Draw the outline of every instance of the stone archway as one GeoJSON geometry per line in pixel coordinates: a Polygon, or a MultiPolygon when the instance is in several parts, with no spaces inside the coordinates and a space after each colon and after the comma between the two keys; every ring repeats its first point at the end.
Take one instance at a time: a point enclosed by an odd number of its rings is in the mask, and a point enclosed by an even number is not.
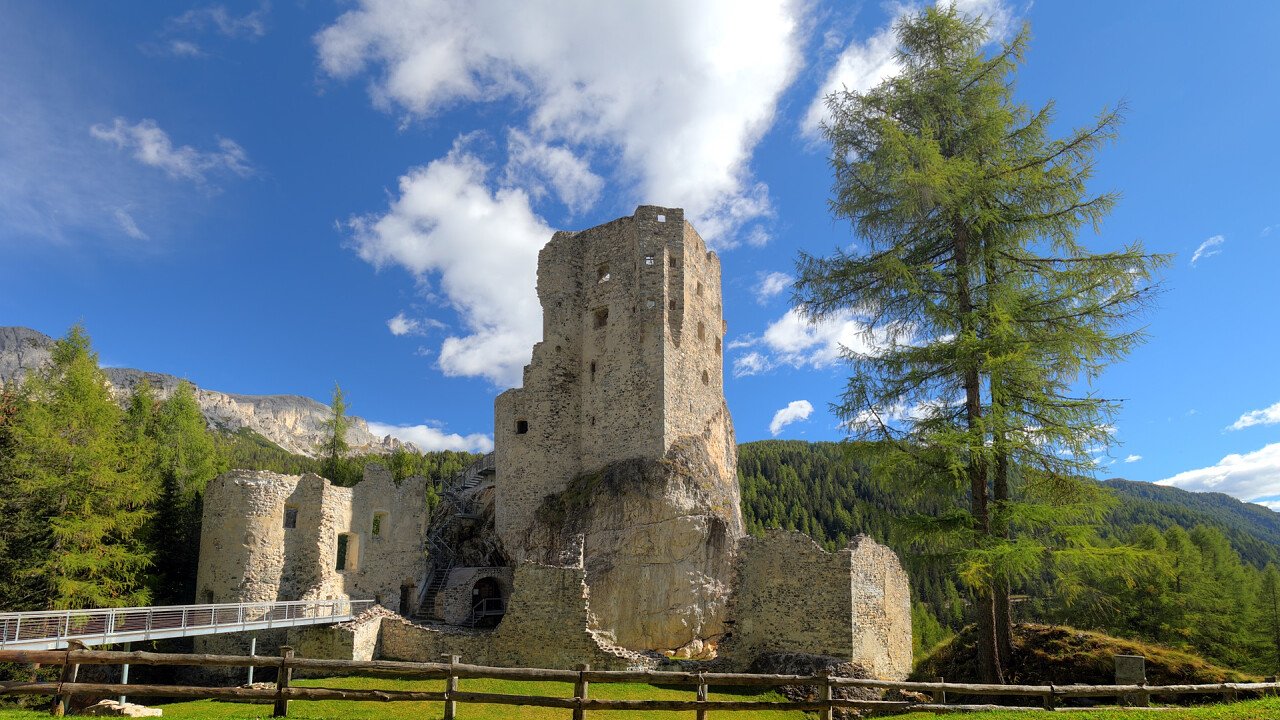
{"type": "Polygon", "coordinates": [[[491,576],[482,576],[476,580],[471,589],[471,624],[478,627],[494,627],[500,623],[506,611],[507,597],[504,587],[498,578],[491,576]]]}

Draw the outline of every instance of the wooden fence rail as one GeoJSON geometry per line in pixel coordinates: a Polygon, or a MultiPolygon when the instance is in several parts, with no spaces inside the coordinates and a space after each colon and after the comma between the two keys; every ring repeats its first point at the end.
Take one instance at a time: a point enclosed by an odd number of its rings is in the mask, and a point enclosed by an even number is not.
{"type": "Polygon", "coordinates": [[[1162,685],[1000,685],[965,683],[893,681],[811,675],[775,675],[655,671],[649,670],[604,671],[582,666],[577,670],[488,667],[461,663],[456,655],[444,663],[327,660],[294,657],[292,648],[284,647],[279,657],[100,651],[74,648],[54,651],[0,650],[0,662],[30,663],[64,668],[59,682],[0,682],[0,695],[45,695],[55,697],[54,714],[60,714],[74,695],[107,696],[126,695],[170,698],[275,701],[274,716],[287,717],[289,700],[326,700],[392,702],[444,702],[446,720],[455,720],[458,704],[476,703],[572,709],[575,720],[597,710],[647,710],[694,711],[703,720],[712,712],[775,710],[812,711],[829,720],[837,708],[872,709],[883,712],[957,712],[1010,707],[985,704],[947,704],[947,694],[987,697],[1009,696],[1041,698],[1041,706],[1017,708],[1024,710],[1052,710],[1066,698],[1121,697],[1134,694],[1145,696],[1220,695],[1232,700],[1240,693],[1280,694],[1280,682],[1264,682],[1162,685]],[[183,686],[75,682],[76,670],[81,665],[139,665],[231,668],[264,667],[278,670],[276,688],[183,686]],[[294,670],[444,681],[441,691],[363,690],[290,685],[294,670]],[[695,700],[610,700],[590,698],[589,686],[600,683],[639,683],[695,687],[695,700]],[[493,679],[572,683],[573,697],[534,696],[460,691],[459,679],[493,679]],[[816,687],[816,700],[803,701],[707,700],[708,687],[777,687],[787,685],[816,687]],[[919,692],[931,696],[933,701],[845,699],[835,696],[838,689],[852,687],[919,692]]]}

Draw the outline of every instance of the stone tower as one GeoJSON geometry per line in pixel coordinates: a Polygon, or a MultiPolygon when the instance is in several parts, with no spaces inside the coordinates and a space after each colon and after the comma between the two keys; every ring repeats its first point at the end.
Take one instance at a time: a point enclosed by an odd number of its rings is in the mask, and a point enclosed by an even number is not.
{"type": "Polygon", "coordinates": [[[495,444],[498,484],[495,525],[507,553],[515,561],[555,562],[580,537],[597,629],[629,648],[674,649],[718,636],[735,545],[743,533],[736,478],[736,444],[723,392],[723,321],[719,261],[678,209],[642,206],[632,215],[581,232],[557,232],[539,255],[538,292],[544,315],[543,341],[536,345],[521,388],[506,391],[495,400],[495,444]]]}

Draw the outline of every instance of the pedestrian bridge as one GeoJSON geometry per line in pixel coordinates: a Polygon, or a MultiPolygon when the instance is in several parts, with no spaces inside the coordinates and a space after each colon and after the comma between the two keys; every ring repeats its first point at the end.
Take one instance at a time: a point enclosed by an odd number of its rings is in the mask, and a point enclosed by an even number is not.
{"type": "Polygon", "coordinates": [[[276,602],[209,604],[0,613],[0,650],[47,650],[65,648],[69,640],[78,641],[88,646],[105,645],[222,633],[243,632],[337,623],[349,620],[376,604],[374,600],[310,600],[276,602]]]}

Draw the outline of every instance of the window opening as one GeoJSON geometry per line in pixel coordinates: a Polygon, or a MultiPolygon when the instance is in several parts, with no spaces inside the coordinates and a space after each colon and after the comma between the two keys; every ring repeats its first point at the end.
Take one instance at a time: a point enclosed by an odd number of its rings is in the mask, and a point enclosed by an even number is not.
{"type": "Polygon", "coordinates": [[[297,523],[298,507],[286,506],[284,511],[283,526],[286,529],[296,529],[297,523]]]}
{"type": "Polygon", "coordinates": [[[661,223],[665,223],[666,222],[666,218],[665,214],[658,214],[657,217],[657,221],[661,223]]]}
{"type": "Polygon", "coordinates": [[[348,533],[340,533],[337,537],[337,545],[335,569],[338,571],[343,571],[349,569],[354,569],[354,563],[350,561],[349,555],[351,548],[351,535],[348,533]]]}
{"type": "Polygon", "coordinates": [[[722,342],[721,338],[716,338],[715,343],[715,351],[717,355],[722,355],[722,342]]]}
{"type": "Polygon", "coordinates": [[[648,309],[652,309],[656,307],[656,301],[651,299],[646,301],[646,306],[648,309]]]}
{"type": "Polygon", "coordinates": [[[527,420],[520,419],[516,421],[516,428],[515,430],[516,434],[527,434],[529,426],[527,420]]]}
{"type": "Polygon", "coordinates": [[[702,296],[703,292],[703,287],[700,281],[696,285],[696,296],[702,296]]]}
{"type": "Polygon", "coordinates": [[[702,381],[705,385],[709,385],[709,374],[705,369],[702,373],[702,381]]]}
{"type": "Polygon", "coordinates": [[[679,260],[674,254],[669,257],[669,266],[672,268],[677,268],[679,265],[679,260]]]}
{"type": "Polygon", "coordinates": [[[598,329],[606,326],[608,322],[609,311],[607,307],[595,310],[594,315],[594,327],[598,329]]]}
{"type": "Polygon", "coordinates": [[[645,265],[650,266],[655,265],[655,256],[651,255],[646,255],[644,259],[645,265]]]}
{"type": "Polygon", "coordinates": [[[705,328],[704,323],[700,321],[698,324],[697,331],[698,340],[705,340],[705,328]]]}
{"type": "Polygon", "coordinates": [[[590,361],[590,375],[592,380],[596,379],[595,378],[597,369],[597,365],[595,361],[590,361]]]}
{"type": "Polygon", "coordinates": [[[374,512],[371,525],[371,537],[381,537],[387,516],[387,512],[374,512]]]}
{"type": "Polygon", "coordinates": [[[669,310],[672,314],[676,312],[677,306],[676,300],[672,299],[669,302],[669,310]]]}
{"type": "Polygon", "coordinates": [[[602,264],[597,268],[597,283],[600,284],[607,282],[612,279],[608,263],[602,264]]]}

